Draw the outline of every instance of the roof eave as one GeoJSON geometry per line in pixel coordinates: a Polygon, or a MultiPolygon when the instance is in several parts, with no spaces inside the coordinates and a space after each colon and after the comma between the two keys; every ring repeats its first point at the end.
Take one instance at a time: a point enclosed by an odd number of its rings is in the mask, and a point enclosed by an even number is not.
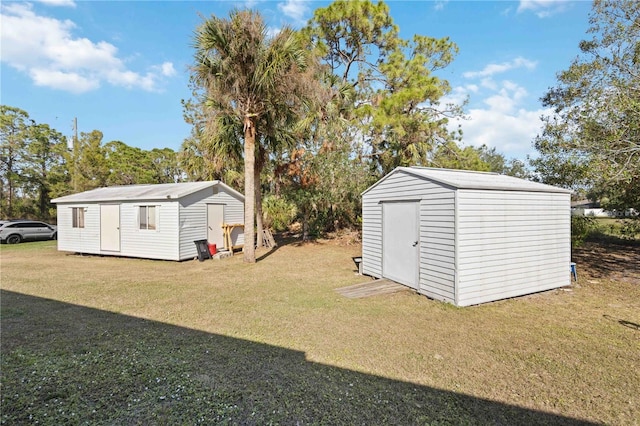
{"type": "Polygon", "coordinates": [[[212,188],[217,186],[223,188],[233,196],[244,202],[244,195],[219,180],[201,182],[203,185],[197,185],[181,192],[173,192],[169,191],[162,195],[126,197],[122,196],[108,196],[100,198],[91,198],[81,197],[80,194],[90,193],[95,190],[86,191],[82,193],[59,197],[51,200],[52,203],[60,204],[81,203],[116,202],[151,201],[177,201],[187,196],[211,187],[212,188]]]}
{"type": "MultiPolygon", "coordinates": [[[[541,187],[520,188],[516,188],[503,185],[497,185],[490,187],[481,185],[465,184],[463,185],[446,180],[439,177],[425,176],[417,171],[429,168],[420,168],[414,169],[410,167],[397,167],[360,194],[363,196],[395,173],[404,172],[418,178],[428,180],[457,189],[487,190],[500,191],[527,192],[556,193],[562,193],[571,194],[573,191],[566,189],[544,184],[535,183],[541,187]]],[[[479,173],[491,174],[501,176],[500,174],[488,172],[474,172],[479,173]]]]}

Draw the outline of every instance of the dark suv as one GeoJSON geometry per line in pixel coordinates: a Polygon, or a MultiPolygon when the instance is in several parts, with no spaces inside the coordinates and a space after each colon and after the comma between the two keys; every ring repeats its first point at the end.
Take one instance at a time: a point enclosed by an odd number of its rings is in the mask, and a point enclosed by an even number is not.
{"type": "Polygon", "coordinates": [[[23,241],[48,240],[57,239],[57,227],[40,221],[22,220],[11,220],[0,224],[0,242],[4,243],[13,244],[19,243],[23,241]]]}

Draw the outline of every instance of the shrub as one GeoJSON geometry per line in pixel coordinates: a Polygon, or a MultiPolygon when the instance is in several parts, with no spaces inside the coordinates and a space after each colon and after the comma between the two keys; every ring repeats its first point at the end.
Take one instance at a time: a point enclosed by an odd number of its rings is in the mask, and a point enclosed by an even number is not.
{"type": "Polygon", "coordinates": [[[623,220],[619,231],[622,237],[622,238],[630,240],[635,240],[638,235],[640,235],[640,217],[635,217],[637,218],[627,219],[623,220]]]}
{"type": "Polygon", "coordinates": [[[263,201],[264,222],[265,226],[272,229],[277,232],[286,230],[295,218],[297,214],[297,210],[295,205],[282,198],[274,196],[268,196],[263,201]]]}
{"type": "Polygon", "coordinates": [[[576,247],[581,245],[591,232],[595,231],[597,227],[596,221],[594,217],[577,215],[571,215],[571,238],[572,246],[576,247]]]}

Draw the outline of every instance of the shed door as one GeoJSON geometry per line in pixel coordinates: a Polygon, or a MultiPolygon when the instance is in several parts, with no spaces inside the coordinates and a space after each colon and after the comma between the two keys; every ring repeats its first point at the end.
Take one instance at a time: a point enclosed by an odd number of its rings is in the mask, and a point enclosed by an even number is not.
{"type": "Polygon", "coordinates": [[[224,205],[220,204],[207,204],[207,239],[209,243],[216,244],[219,250],[224,247],[224,242],[222,225],[224,221],[224,205]]]}
{"type": "Polygon", "coordinates": [[[419,229],[418,225],[419,211],[419,202],[385,202],[383,206],[383,273],[384,277],[417,289],[419,270],[419,229]]]}
{"type": "Polygon", "coordinates": [[[120,205],[111,205],[100,205],[100,250],[120,252],[120,205]]]}

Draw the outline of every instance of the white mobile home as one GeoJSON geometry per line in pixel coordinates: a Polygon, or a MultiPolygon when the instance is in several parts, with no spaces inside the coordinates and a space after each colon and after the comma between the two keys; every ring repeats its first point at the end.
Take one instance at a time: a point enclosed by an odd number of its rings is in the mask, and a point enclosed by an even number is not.
{"type": "Polygon", "coordinates": [[[570,285],[570,191],[564,189],[492,173],[400,166],[362,193],[363,201],[363,273],[380,278],[384,277],[406,285],[429,297],[462,306],[478,304],[570,285]]]}
{"type": "MultiPolygon", "coordinates": [[[[57,198],[51,201],[57,204],[58,250],[91,254],[110,255],[170,260],[192,259],[197,256],[196,240],[207,240],[221,249],[224,245],[222,223],[244,223],[244,196],[220,181],[203,182],[117,186],[101,188],[57,198]]],[[[242,228],[236,228],[231,240],[234,246],[243,244],[242,228]]]]}

